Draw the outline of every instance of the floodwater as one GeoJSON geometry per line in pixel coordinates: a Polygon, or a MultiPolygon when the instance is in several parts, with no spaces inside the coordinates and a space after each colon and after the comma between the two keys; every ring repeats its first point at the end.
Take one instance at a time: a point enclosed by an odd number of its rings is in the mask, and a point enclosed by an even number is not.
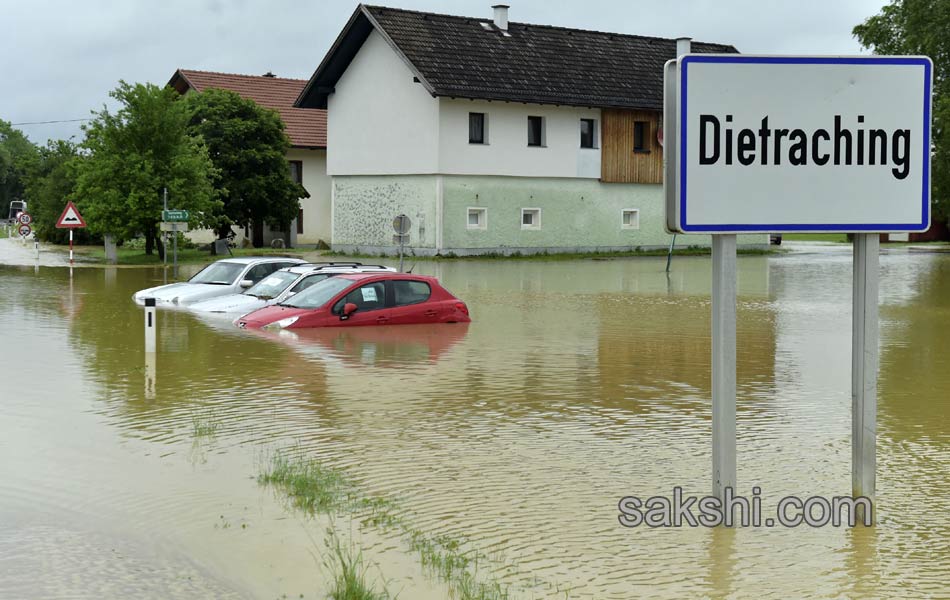
{"type": "MultiPolygon", "coordinates": [[[[418,531],[451,537],[484,556],[479,575],[509,584],[513,598],[755,597],[760,598],[949,597],[950,579],[950,255],[890,250],[881,259],[881,366],[879,383],[877,527],[870,528],[622,528],[616,502],[625,495],[707,494],[710,488],[709,259],[677,257],[667,278],[663,259],[419,262],[414,272],[436,275],[471,307],[471,326],[370,328],[266,338],[177,312],[160,313],[157,357],[146,363],[141,310],[131,303],[130,293],[161,281],[161,270],[120,268],[0,267],[0,365],[4,374],[0,424],[0,598],[320,598],[326,594],[328,571],[322,563],[328,519],[307,517],[255,479],[270,452],[289,448],[345,472],[367,492],[396,499],[418,531]]],[[[850,495],[850,252],[840,249],[740,258],[738,349],[738,475],[741,494],[758,485],[766,508],[785,496],[850,495]]],[[[389,590],[411,600],[448,597],[448,588],[423,569],[403,538],[337,518],[332,526],[350,531],[389,590]]]]}

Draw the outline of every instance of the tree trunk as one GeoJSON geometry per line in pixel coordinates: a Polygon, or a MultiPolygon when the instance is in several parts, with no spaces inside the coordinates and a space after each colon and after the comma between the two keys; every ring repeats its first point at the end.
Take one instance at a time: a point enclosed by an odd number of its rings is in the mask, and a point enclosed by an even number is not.
{"type": "Polygon", "coordinates": [[[253,221],[253,236],[252,243],[255,248],[260,248],[264,246],[264,223],[262,219],[253,221]]]}
{"type": "Polygon", "coordinates": [[[153,254],[154,250],[155,242],[155,234],[153,226],[147,226],[145,232],[145,254],[149,256],[153,254]]]}

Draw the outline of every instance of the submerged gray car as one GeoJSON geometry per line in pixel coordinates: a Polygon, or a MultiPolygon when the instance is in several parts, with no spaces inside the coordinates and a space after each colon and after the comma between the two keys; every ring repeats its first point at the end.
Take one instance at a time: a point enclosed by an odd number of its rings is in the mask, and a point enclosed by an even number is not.
{"type": "Polygon", "coordinates": [[[364,265],[358,262],[333,262],[299,265],[285,268],[273,273],[242,293],[217,297],[190,305],[189,310],[197,312],[218,314],[236,317],[285,300],[316,283],[334,275],[349,273],[380,272],[396,272],[393,268],[380,265],[364,265]]]}
{"type": "Polygon", "coordinates": [[[282,268],[305,263],[303,260],[285,257],[237,257],[220,260],[207,266],[185,282],[180,282],[144,289],[132,295],[133,301],[140,305],[144,305],[145,298],[155,298],[157,307],[187,306],[210,298],[238,293],[252,286],[282,268]]]}

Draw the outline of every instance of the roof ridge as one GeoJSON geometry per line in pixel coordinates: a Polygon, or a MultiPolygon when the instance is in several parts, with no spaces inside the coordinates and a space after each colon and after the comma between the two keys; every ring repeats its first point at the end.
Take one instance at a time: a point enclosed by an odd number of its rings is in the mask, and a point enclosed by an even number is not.
{"type": "MultiPolygon", "coordinates": [[[[596,30],[553,25],[509,21],[509,32],[513,25],[521,26],[527,28],[542,28],[573,32],[633,38],[671,42],[675,42],[677,38],[667,38],[656,36],[596,30]]],[[[466,21],[493,22],[491,17],[474,17],[431,12],[376,5],[363,5],[368,9],[387,10],[397,12],[431,16],[466,21]]],[[[693,40],[691,43],[734,48],[731,44],[693,40]]]]}
{"type": "Polygon", "coordinates": [[[255,79],[265,79],[271,81],[285,81],[302,82],[306,83],[308,80],[304,79],[281,77],[273,76],[244,74],[240,73],[231,73],[216,71],[212,71],[196,69],[191,69],[179,68],[178,70],[184,73],[199,73],[213,75],[219,75],[255,79]]]}

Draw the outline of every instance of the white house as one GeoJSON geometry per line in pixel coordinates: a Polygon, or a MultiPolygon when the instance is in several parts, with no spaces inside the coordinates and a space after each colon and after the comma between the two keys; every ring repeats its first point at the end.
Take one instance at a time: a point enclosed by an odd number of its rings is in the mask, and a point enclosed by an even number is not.
{"type": "MultiPolygon", "coordinates": [[[[327,172],[332,178],[332,247],[344,251],[393,252],[392,218],[403,212],[413,220],[408,242],[416,254],[528,253],[666,247],[671,239],[664,229],[662,178],[662,150],[657,137],[661,121],[663,64],[675,56],[676,40],[508,22],[508,6],[496,5],[492,19],[481,19],[360,5],[298,97],[296,107],[327,110],[327,172]]],[[[693,52],[737,52],[732,46],[693,42],[693,52]]],[[[766,236],[740,236],[740,244],[766,245],[766,236]]],[[[685,244],[709,244],[709,237],[689,237],[685,244]]]]}
{"type": "MultiPolygon", "coordinates": [[[[271,75],[257,76],[178,69],[167,84],[182,94],[201,91],[212,88],[232,91],[265,107],[276,110],[280,115],[291,143],[287,156],[290,175],[308,191],[311,197],[301,199],[301,207],[297,218],[291,223],[289,231],[273,231],[263,222],[238,233],[240,238],[246,237],[254,240],[256,245],[269,245],[274,238],[283,238],[289,245],[331,243],[331,183],[326,170],[327,153],[326,128],[326,111],[295,108],[293,104],[307,82],[305,80],[281,78],[271,75]]],[[[207,242],[214,238],[213,232],[205,231],[191,237],[197,241],[207,242]]]]}

